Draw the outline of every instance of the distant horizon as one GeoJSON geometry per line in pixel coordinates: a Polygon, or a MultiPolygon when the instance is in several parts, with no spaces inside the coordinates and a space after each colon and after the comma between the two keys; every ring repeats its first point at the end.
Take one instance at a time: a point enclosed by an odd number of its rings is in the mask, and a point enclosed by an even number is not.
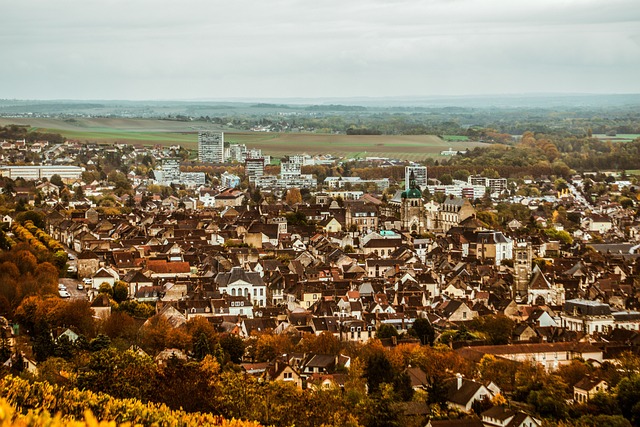
{"type": "Polygon", "coordinates": [[[640,96],[640,92],[523,92],[519,93],[492,93],[449,95],[393,95],[381,96],[365,95],[343,96],[325,96],[313,97],[301,96],[279,97],[255,97],[247,96],[225,97],[168,98],[146,98],[142,99],[128,98],[10,98],[0,97],[0,101],[17,101],[21,102],[40,101],[75,102],[91,102],[95,101],[116,102],[120,101],[127,102],[248,102],[281,101],[304,100],[304,101],[323,100],[425,100],[433,99],[435,100],[458,99],[495,98],[529,98],[552,97],[576,97],[625,96],[640,96]]]}

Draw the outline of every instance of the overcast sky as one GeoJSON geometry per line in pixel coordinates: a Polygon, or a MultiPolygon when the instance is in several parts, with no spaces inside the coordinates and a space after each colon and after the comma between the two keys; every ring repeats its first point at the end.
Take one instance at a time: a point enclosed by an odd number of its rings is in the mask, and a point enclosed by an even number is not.
{"type": "Polygon", "coordinates": [[[251,98],[460,95],[530,93],[640,93],[640,0],[251,0],[0,0],[0,98],[39,99],[146,99],[251,98]]]}

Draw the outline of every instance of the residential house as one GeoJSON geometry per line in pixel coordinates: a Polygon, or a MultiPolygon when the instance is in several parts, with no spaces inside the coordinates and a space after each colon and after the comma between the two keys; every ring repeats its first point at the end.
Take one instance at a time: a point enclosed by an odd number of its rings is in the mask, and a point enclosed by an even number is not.
{"type": "Polygon", "coordinates": [[[262,378],[267,381],[278,381],[289,382],[293,384],[298,388],[302,389],[303,385],[303,379],[299,373],[291,366],[286,361],[277,360],[269,366],[263,373],[262,378]]]}
{"type": "Polygon", "coordinates": [[[100,285],[106,283],[112,288],[119,279],[118,273],[109,268],[101,267],[92,277],[92,289],[99,289],[100,285]]]}
{"type": "Polygon", "coordinates": [[[240,267],[233,267],[230,272],[221,272],[216,275],[214,281],[222,295],[226,294],[230,296],[242,296],[248,299],[253,304],[259,307],[266,307],[267,288],[262,278],[258,272],[248,272],[240,267]]]}
{"type": "Polygon", "coordinates": [[[445,385],[447,392],[447,402],[449,406],[464,412],[470,412],[473,402],[477,401],[481,401],[485,399],[491,399],[496,393],[483,384],[472,380],[466,379],[460,374],[456,374],[454,378],[445,381],[445,385]]]}
{"type": "Polygon", "coordinates": [[[484,427],[540,427],[542,424],[541,420],[535,418],[530,415],[523,412],[514,410],[503,406],[495,406],[481,413],[481,417],[484,427]]]}
{"type": "Polygon", "coordinates": [[[467,198],[459,198],[449,197],[440,206],[440,208],[437,213],[437,224],[439,229],[446,233],[450,228],[459,226],[461,222],[475,215],[475,210],[467,198]]]}
{"type": "Polygon", "coordinates": [[[605,393],[609,390],[609,386],[606,380],[588,376],[585,376],[584,378],[574,385],[573,392],[574,390],[574,401],[577,403],[585,403],[589,401],[596,393],[601,392],[605,393]]]}

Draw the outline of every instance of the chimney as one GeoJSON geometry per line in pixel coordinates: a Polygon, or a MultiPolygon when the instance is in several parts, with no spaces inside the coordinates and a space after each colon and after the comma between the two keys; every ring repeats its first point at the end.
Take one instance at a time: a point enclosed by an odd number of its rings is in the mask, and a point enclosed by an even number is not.
{"type": "Polygon", "coordinates": [[[457,390],[460,390],[462,386],[462,383],[463,379],[461,374],[459,373],[456,374],[457,384],[457,390]]]}

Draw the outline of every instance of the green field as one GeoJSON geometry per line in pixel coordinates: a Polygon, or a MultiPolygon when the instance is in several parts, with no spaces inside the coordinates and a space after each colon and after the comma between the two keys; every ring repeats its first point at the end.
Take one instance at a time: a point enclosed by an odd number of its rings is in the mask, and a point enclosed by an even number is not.
{"type": "Polygon", "coordinates": [[[446,141],[468,141],[469,139],[467,136],[463,135],[443,135],[442,138],[446,141]]]}
{"type": "Polygon", "coordinates": [[[614,142],[630,142],[638,138],[640,138],[640,134],[618,134],[615,136],[609,136],[602,134],[594,134],[593,136],[597,138],[602,140],[606,140],[614,142]]]}
{"type": "Polygon", "coordinates": [[[295,153],[320,154],[329,154],[351,158],[386,157],[418,161],[430,157],[439,157],[441,151],[451,148],[458,150],[470,149],[485,144],[457,139],[446,140],[430,135],[355,135],[333,134],[291,133],[236,132],[231,129],[221,129],[214,124],[203,122],[188,122],[161,120],[127,119],[89,119],[85,118],[69,119],[12,119],[0,118],[0,125],[15,124],[29,125],[38,131],[59,133],[69,139],[84,142],[144,144],[160,144],[164,145],[179,144],[190,150],[197,149],[197,131],[202,130],[224,130],[226,142],[246,144],[248,147],[261,148],[265,154],[277,157],[295,153]]]}

